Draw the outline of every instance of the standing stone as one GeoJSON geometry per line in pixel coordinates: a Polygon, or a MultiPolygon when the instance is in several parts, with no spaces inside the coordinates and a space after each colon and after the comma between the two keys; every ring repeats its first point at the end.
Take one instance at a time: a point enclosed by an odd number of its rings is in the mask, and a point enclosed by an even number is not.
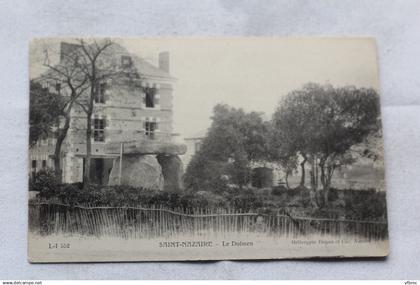
{"type": "MultiPolygon", "coordinates": [[[[130,186],[135,187],[141,187],[151,189],[159,190],[163,190],[164,182],[162,172],[162,168],[158,161],[154,155],[123,155],[122,171],[121,184],[130,186]]],[[[110,175],[109,180],[109,185],[119,185],[119,157],[114,162],[110,175]]]]}
{"type": "Polygon", "coordinates": [[[183,164],[180,158],[176,155],[158,155],[157,158],[161,166],[164,179],[164,190],[167,191],[177,192],[181,192],[183,187],[182,182],[183,168],[183,164]]]}

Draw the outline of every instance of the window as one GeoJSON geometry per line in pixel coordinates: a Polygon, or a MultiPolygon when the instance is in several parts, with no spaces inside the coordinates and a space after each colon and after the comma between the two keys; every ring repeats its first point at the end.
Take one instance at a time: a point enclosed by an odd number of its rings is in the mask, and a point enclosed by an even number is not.
{"type": "Polygon", "coordinates": [[[45,89],[49,89],[50,87],[50,82],[49,81],[45,81],[42,83],[42,87],[45,89]]]}
{"type": "Polygon", "coordinates": [[[145,87],[145,104],[146,108],[154,108],[156,103],[157,103],[156,100],[157,99],[155,95],[156,95],[156,90],[155,88],[151,88],[147,87],[146,89],[145,87]]]}
{"type": "Polygon", "coordinates": [[[31,170],[32,174],[32,177],[34,177],[36,173],[37,162],[36,160],[32,160],[32,166],[31,164],[32,168],[32,172],[31,170]]]}
{"type": "Polygon", "coordinates": [[[47,166],[47,164],[46,160],[42,160],[42,167],[44,170],[47,166]]]}
{"type": "Polygon", "coordinates": [[[123,68],[126,68],[131,67],[132,63],[131,57],[129,56],[124,55],[122,56],[121,57],[121,64],[123,68]]]}
{"type": "Polygon", "coordinates": [[[94,141],[97,142],[104,142],[105,140],[105,135],[104,131],[105,127],[105,120],[103,119],[95,118],[93,124],[93,133],[94,141]]]}
{"type": "Polygon", "coordinates": [[[105,93],[107,88],[107,84],[104,82],[99,84],[98,83],[97,90],[95,98],[95,103],[100,103],[104,104],[105,102],[105,93]]]}
{"type": "Polygon", "coordinates": [[[62,93],[61,92],[61,83],[57,82],[55,86],[55,90],[57,93],[58,94],[62,93]]]}
{"type": "Polygon", "coordinates": [[[145,133],[148,138],[153,139],[155,138],[155,132],[157,128],[157,124],[156,122],[146,121],[145,124],[145,133]]]}

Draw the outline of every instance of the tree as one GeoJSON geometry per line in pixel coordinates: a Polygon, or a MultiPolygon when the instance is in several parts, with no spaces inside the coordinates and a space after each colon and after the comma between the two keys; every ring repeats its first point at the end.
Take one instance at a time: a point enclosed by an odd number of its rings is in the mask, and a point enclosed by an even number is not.
{"type": "MultiPolygon", "coordinates": [[[[47,76],[49,80],[53,79],[57,80],[67,87],[65,90],[69,90],[68,99],[65,109],[65,123],[61,132],[63,140],[70,124],[70,111],[76,105],[86,114],[86,153],[83,177],[85,189],[89,185],[90,181],[90,171],[92,151],[92,116],[94,111],[95,99],[110,79],[122,78],[128,85],[134,80],[139,80],[140,76],[129,58],[128,64],[124,65],[121,60],[120,53],[126,54],[127,53],[121,46],[117,45],[110,39],[80,39],[70,44],[66,43],[60,54],[60,65],[50,65],[48,59],[44,65],[48,67],[50,71],[47,76]]],[[[57,149],[60,144],[57,144],[57,149]]]]}
{"type": "Polygon", "coordinates": [[[92,43],[88,43],[83,39],[79,41],[80,48],[77,49],[76,56],[81,59],[80,66],[89,83],[89,93],[85,101],[79,105],[86,114],[86,152],[84,174],[83,173],[84,181],[84,188],[86,189],[90,183],[91,149],[92,125],[92,117],[94,106],[94,100],[98,93],[99,85],[112,76],[116,74],[116,67],[115,63],[105,60],[101,60],[106,49],[110,47],[113,43],[110,39],[106,39],[100,42],[93,39],[92,43]]]}
{"type": "Polygon", "coordinates": [[[230,182],[237,185],[241,188],[249,182],[250,176],[250,169],[251,163],[265,160],[267,153],[267,136],[268,125],[261,117],[260,113],[253,112],[247,113],[240,109],[231,108],[227,105],[219,104],[214,107],[213,113],[212,123],[207,135],[204,139],[200,150],[192,159],[186,171],[185,180],[187,186],[198,189],[199,188],[219,187],[227,181],[226,177],[229,177],[230,182]]]}
{"type": "MultiPolygon", "coordinates": [[[[288,156],[280,157],[279,160],[278,159],[280,165],[283,169],[285,173],[285,181],[287,189],[291,189],[290,188],[288,181],[288,178],[293,172],[297,167],[298,163],[297,157],[292,155],[288,156]]],[[[300,184],[302,187],[303,185],[302,180],[300,184]]]]}
{"type": "Polygon", "coordinates": [[[305,133],[305,127],[307,123],[308,110],[304,106],[303,102],[297,102],[294,98],[297,92],[296,91],[290,93],[280,104],[273,115],[272,122],[272,128],[270,144],[270,155],[272,160],[279,161],[282,166],[293,167],[295,168],[288,171],[296,169],[300,165],[301,172],[300,187],[305,186],[306,174],[305,165],[308,160],[308,151],[307,147],[309,144],[308,137],[305,133]]]}
{"type": "Polygon", "coordinates": [[[329,192],[334,171],[341,166],[353,163],[354,159],[348,154],[351,147],[360,143],[370,134],[374,133],[380,124],[379,111],[379,97],[375,90],[371,89],[350,87],[343,87],[335,88],[330,85],[307,84],[302,89],[293,91],[282,100],[273,118],[278,140],[284,140],[280,146],[283,152],[298,154],[302,155],[304,162],[306,157],[311,164],[311,192],[317,191],[318,180],[322,183],[324,205],[328,204],[329,192]]]}
{"type": "Polygon", "coordinates": [[[85,92],[89,88],[87,75],[83,71],[82,67],[79,63],[80,59],[80,55],[73,50],[70,49],[65,51],[60,51],[60,62],[51,65],[48,55],[48,50],[45,51],[45,57],[43,65],[47,68],[47,72],[41,76],[39,80],[50,86],[52,85],[55,90],[55,97],[61,99],[61,104],[56,111],[60,112],[60,117],[55,121],[56,125],[56,129],[55,133],[56,141],[53,158],[54,162],[54,168],[58,181],[62,181],[62,172],[60,160],[62,145],[67,135],[71,121],[71,112],[76,102],[85,92]]]}
{"type": "Polygon", "coordinates": [[[77,67],[81,74],[86,80],[86,86],[88,86],[86,93],[74,102],[84,111],[86,118],[86,151],[85,164],[83,176],[84,184],[85,188],[90,184],[90,173],[92,150],[91,142],[92,134],[92,116],[94,109],[94,103],[100,91],[101,86],[111,79],[120,76],[124,76],[128,79],[133,73],[132,65],[125,67],[121,65],[116,57],[116,55],[111,48],[114,44],[113,40],[107,39],[97,40],[93,39],[89,40],[80,39],[68,57],[71,62],[73,62],[73,66],[77,67]]]}
{"type": "Polygon", "coordinates": [[[29,145],[31,146],[35,144],[41,137],[48,136],[52,131],[53,126],[56,121],[62,113],[63,101],[61,97],[49,92],[48,88],[43,88],[41,84],[32,80],[30,82],[30,106],[29,115],[30,119],[29,140],[29,145]]]}

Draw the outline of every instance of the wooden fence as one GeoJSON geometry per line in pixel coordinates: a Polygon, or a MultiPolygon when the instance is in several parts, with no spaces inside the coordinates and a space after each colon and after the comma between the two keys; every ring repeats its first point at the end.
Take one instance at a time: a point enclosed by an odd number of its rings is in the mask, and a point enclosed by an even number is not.
{"type": "Polygon", "coordinates": [[[30,203],[29,208],[29,227],[31,231],[43,235],[56,234],[98,236],[110,236],[126,238],[147,238],[166,237],[186,234],[190,236],[204,236],[210,233],[217,236],[232,233],[262,233],[272,236],[300,237],[312,234],[342,236],[356,236],[373,240],[379,240],[386,239],[388,233],[386,221],[367,221],[330,218],[315,218],[291,216],[284,208],[270,215],[221,209],[194,209],[187,212],[183,209],[168,209],[161,207],[148,208],[136,207],[100,207],[88,205],[84,206],[71,206],[62,204],[30,203]]]}

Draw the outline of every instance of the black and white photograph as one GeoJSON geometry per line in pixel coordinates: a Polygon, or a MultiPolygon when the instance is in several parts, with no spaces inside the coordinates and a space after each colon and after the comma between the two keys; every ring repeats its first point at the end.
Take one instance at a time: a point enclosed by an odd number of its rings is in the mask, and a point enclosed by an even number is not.
{"type": "Polygon", "coordinates": [[[383,257],[388,255],[388,231],[383,139],[376,44],[373,38],[244,38],[104,38],[94,37],[76,38],[33,38],[29,48],[29,129],[28,156],[28,258],[30,262],[160,261],[192,260],[279,259],[322,257],[383,257]]]}

